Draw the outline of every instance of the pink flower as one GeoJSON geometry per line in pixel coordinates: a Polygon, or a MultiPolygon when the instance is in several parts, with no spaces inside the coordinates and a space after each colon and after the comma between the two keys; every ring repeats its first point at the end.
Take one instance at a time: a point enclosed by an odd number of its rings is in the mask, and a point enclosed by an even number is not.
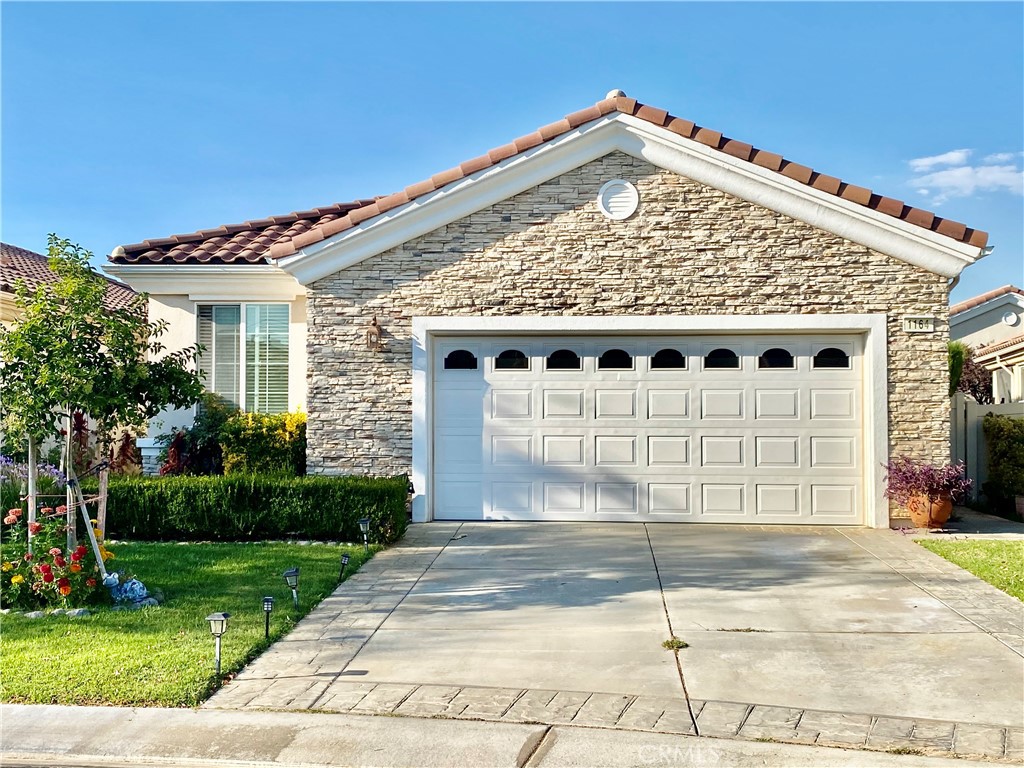
{"type": "Polygon", "coordinates": [[[43,528],[42,524],[35,522],[31,522],[28,529],[31,536],[39,533],[43,528]]]}
{"type": "Polygon", "coordinates": [[[40,509],[40,513],[44,515],[48,515],[52,514],[54,510],[53,509],[52,507],[44,507],[40,509]]]}
{"type": "Polygon", "coordinates": [[[97,582],[95,578],[88,578],[86,581],[86,586],[92,588],[96,586],[97,582]]]}
{"type": "Polygon", "coordinates": [[[49,550],[49,554],[52,556],[57,557],[62,555],[62,549],[54,547],[49,550]]]}
{"type": "Polygon", "coordinates": [[[31,561],[33,558],[33,554],[28,552],[26,552],[22,558],[26,561],[31,561]]]}
{"type": "Polygon", "coordinates": [[[4,524],[12,525],[16,523],[19,519],[14,515],[7,515],[3,520],[4,524]]]}
{"type": "Polygon", "coordinates": [[[8,515],[16,517],[21,516],[22,512],[21,508],[13,508],[8,510],[8,515]]]}
{"type": "Polygon", "coordinates": [[[67,509],[66,505],[60,505],[56,507],[56,512],[59,514],[66,514],[67,510],[67,509]]]}

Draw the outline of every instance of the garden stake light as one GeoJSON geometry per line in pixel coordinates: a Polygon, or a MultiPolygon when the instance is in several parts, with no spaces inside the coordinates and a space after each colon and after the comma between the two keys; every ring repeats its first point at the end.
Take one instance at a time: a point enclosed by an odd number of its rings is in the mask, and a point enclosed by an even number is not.
{"type": "Polygon", "coordinates": [[[294,567],[285,571],[283,575],[287,585],[292,591],[294,607],[298,610],[298,598],[297,593],[300,569],[298,567],[294,567]]]}
{"type": "Polygon", "coordinates": [[[230,614],[226,613],[214,613],[205,618],[210,624],[211,633],[215,639],[215,662],[216,676],[220,678],[221,670],[221,637],[226,631],[230,614]]]}
{"type": "Polygon", "coordinates": [[[269,640],[270,617],[274,607],[274,598],[271,596],[265,596],[263,599],[263,609],[265,613],[265,638],[269,640]]]}
{"type": "Polygon", "coordinates": [[[341,568],[339,574],[339,584],[344,578],[345,571],[350,560],[350,555],[344,552],[341,556],[341,568]]]}
{"type": "Polygon", "coordinates": [[[368,533],[370,525],[369,519],[364,517],[358,520],[358,524],[364,539],[364,551],[368,553],[368,533]]]}

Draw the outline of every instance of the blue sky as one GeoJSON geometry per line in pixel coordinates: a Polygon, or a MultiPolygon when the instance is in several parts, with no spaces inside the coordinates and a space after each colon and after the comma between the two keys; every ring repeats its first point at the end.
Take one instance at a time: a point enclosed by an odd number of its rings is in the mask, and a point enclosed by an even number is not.
{"type": "Polygon", "coordinates": [[[594,102],[615,87],[640,100],[841,178],[990,232],[995,253],[965,271],[952,299],[960,300],[1008,282],[1024,283],[1021,169],[1024,138],[1024,7],[1021,3],[653,4],[62,3],[2,3],[2,238],[43,253],[51,230],[103,255],[120,244],[395,191],[594,102]]]}

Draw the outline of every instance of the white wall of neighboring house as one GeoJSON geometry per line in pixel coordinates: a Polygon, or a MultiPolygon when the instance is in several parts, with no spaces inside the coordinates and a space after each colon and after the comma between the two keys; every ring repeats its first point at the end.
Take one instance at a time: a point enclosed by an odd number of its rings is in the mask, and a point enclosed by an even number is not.
{"type": "MultiPolygon", "coordinates": [[[[136,290],[149,293],[149,314],[152,321],[166,321],[166,331],[160,339],[166,355],[198,343],[197,306],[208,304],[284,303],[289,305],[288,411],[306,410],[306,290],[290,275],[271,265],[185,265],[172,263],[156,265],[109,264],[105,269],[123,280],[136,290]]],[[[159,449],[155,437],[191,425],[195,415],[195,407],[183,410],[167,409],[151,420],[147,437],[138,440],[146,468],[152,471],[159,449]]]]}
{"type": "Polygon", "coordinates": [[[950,320],[950,339],[963,341],[973,349],[976,361],[992,372],[993,395],[996,402],[1024,402],[1024,342],[1003,344],[1024,336],[1024,296],[1012,290],[951,315],[950,320]]]}

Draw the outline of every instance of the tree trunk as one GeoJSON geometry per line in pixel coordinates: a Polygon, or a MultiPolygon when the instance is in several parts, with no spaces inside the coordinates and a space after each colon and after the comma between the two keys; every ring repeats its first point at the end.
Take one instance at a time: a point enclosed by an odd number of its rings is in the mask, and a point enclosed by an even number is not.
{"type": "MultiPolygon", "coordinates": [[[[66,488],[67,551],[72,551],[77,545],[76,521],[77,517],[75,513],[77,502],[70,481],[66,488]]],[[[65,445],[65,471],[68,478],[76,477],[73,462],[73,428],[72,409],[70,404],[67,409],[67,429],[65,445]]]]}
{"type": "Polygon", "coordinates": [[[107,537],[107,526],[106,522],[107,506],[107,493],[109,478],[109,469],[104,469],[99,474],[99,494],[97,506],[97,526],[102,533],[100,539],[107,537]]]}
{"type": "MultiPolygon", "coordinates": [[[[28,447],[27,508],[27,519],[30,524],[36,522],[37,498],[38,487],[37,479],[38,447],[34,437],[30,435],[28,438],[28,447]]],[[[33,549],[32,537],[30,533],[28,540],[28,552],[32,553],[33,549]]]]}

